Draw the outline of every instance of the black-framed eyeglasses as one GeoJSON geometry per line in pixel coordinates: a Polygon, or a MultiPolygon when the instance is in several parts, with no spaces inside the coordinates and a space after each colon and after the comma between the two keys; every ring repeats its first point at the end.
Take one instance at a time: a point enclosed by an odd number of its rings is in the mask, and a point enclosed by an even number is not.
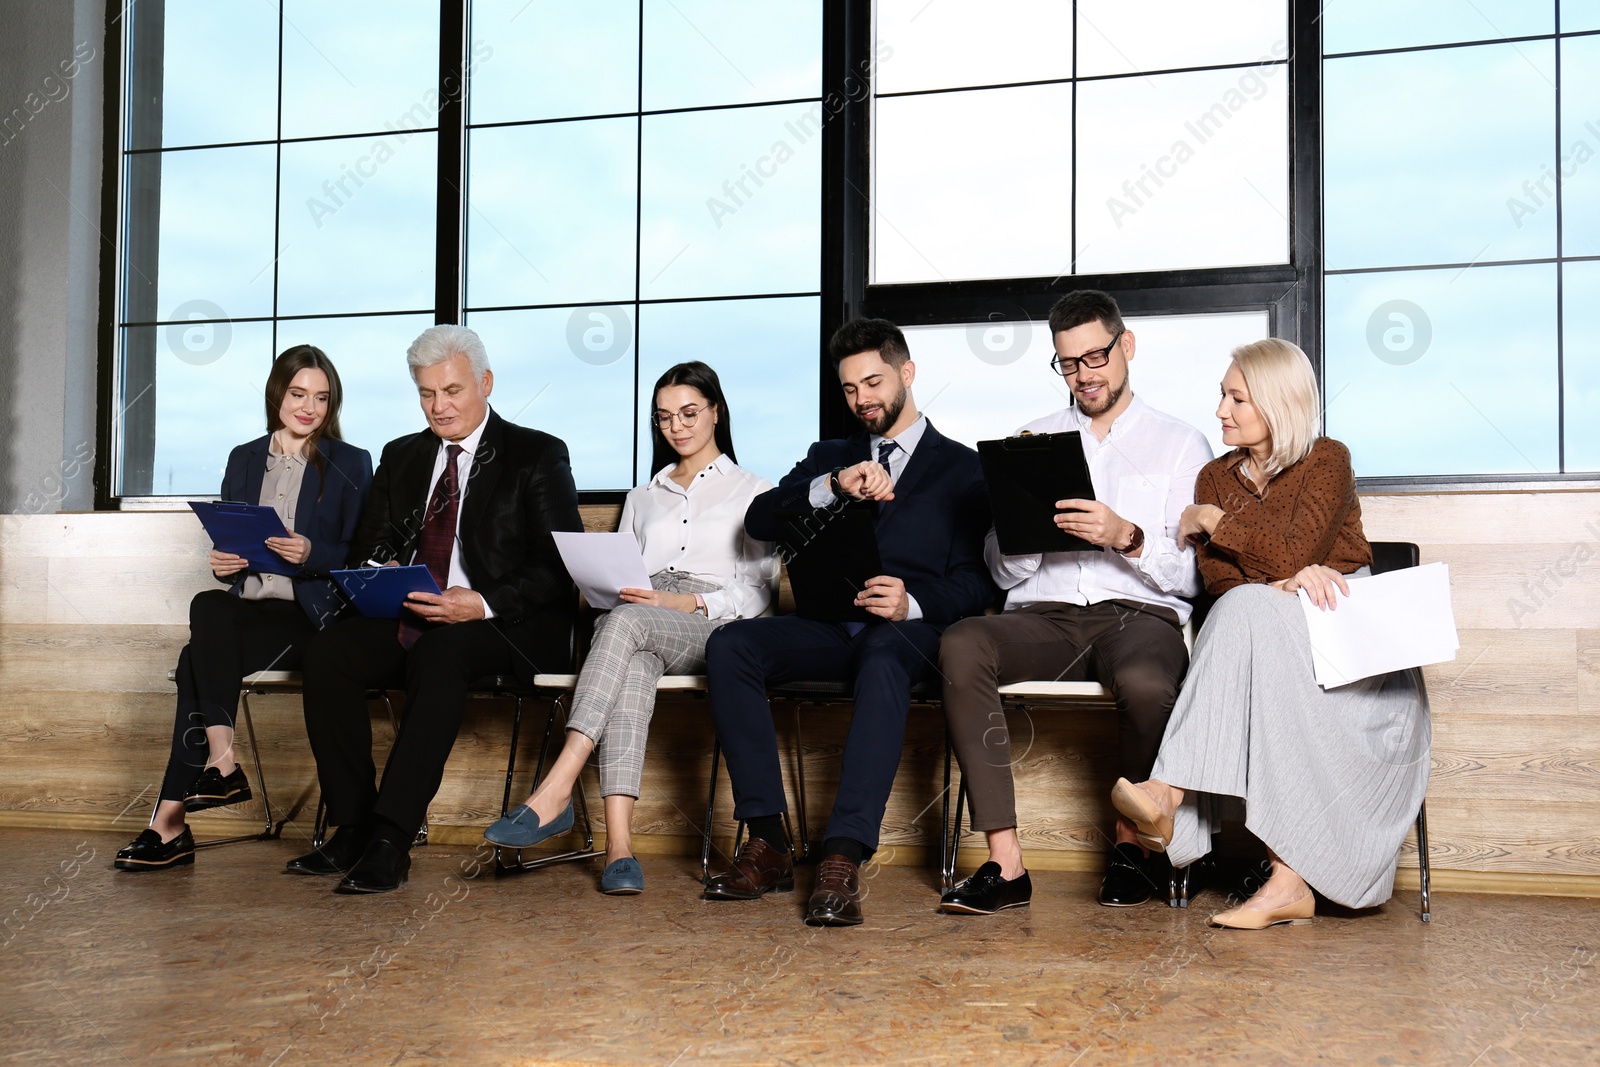
{"type": "Polygon", "coordinates": [[[1056,356],[1051,359],[1051,367],[1065,377],[1074,374],[1078,371],[1080,364],[1092,369],[1104,366],[1109,362],[1110,352],[1118,343],[1125,330],[1118,332],[1110,343],[1102,349],[1096,349],[1075,358],[1056,356]]]}
{"type": "Polygon", "coordinates": [[[703,409],[690,407],[677,412],[656,411],[653,415],[653,419],[657,427],[661,429],[668,429],[675,419],[686,429],[694,426],[703,409]]]}

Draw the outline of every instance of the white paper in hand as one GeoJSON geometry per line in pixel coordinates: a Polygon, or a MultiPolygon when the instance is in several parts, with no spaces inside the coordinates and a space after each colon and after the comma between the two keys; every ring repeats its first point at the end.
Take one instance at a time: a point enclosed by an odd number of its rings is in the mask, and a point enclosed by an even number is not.
{"type": "Polygon", "coordinates": [[[619,590],[625,588],[651,589],[651,584],[638,543],[632,530],[613,533],[553,532],[555,544],[569,573],[590,605],[602,611],[620,606],[619,590]]]}
{"type": "Polygon", "coordinates": [[[1347,579],[1351,592],[1347,598],[1335,590],[1337,608],[1326,612],[1312,603],[1303,589],[1298,594],[1307,621],[1317,683],[1327,689],[1392,671],[1454,660],[1459,646],[1452,608],[1447,565],[1441,562],[1360,578],[1347,579]]]}

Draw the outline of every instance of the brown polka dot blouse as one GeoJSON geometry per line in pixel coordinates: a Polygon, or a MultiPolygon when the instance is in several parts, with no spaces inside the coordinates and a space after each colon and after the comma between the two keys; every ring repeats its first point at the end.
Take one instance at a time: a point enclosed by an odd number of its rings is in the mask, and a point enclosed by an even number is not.
{"type": "Polygon", "coordinates": [[[1198,565],[1207,591],[1216,596],[1245,583],[1267,583],[1287,578],[1315,562],[1346,574],[1372,562],[1371,550],[1362,528],[1360,505],[1348,449],[1340,441],[1319,437],[1308,455],[1270,480],[1264,492],[1258,494],[1241,471],[1249,451],[1237,448],[1203,466],[1196,481],[1196,503],[1217,505],[1225,513],[1209,541],[1198,553],[1198,565]]]}

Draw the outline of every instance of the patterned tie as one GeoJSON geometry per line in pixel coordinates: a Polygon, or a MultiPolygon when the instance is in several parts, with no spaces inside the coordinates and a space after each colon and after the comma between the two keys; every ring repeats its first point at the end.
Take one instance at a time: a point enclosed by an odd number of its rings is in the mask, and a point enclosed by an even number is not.
{"type": "MultiPolygon", "coordinates": [[[[460,495],[458,489],[457,458],[463,450],[460,445],[450,444],[447,448],[446,463],[427,507],[415,557],[414,563],[425,565],[441,591],[448,588],[450,564],[455,537],[460,495]]],[[[414,613],[403,611],[400,620],[398,640],[408,651],[424,631],[425,626],[414,613]]]]}

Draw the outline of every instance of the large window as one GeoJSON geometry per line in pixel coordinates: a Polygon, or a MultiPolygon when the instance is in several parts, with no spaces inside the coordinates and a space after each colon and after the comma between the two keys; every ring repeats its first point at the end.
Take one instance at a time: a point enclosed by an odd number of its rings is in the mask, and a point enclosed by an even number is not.
{"type": "Polygon", "coordinates": [[[506,417],[556,433],[568,442],[581,490],[617,491],[646,478],[651,441],[641,430],[651,382],[672,363],[701,358],[719,370],[734,414],[741,461],[776,478],[815,434],[821,283],[821,8],[807,2],[769,11],[701,0],[401,2],[358,0],[332,7],[303,0],[220,6],[203,0],[143,0],[128,12],[123,232],[114,494],[126,498],[215,493],[229,447],[262,431],[261,391],[274,354],[296,343],[316,343],[333,357],[345,386],[344,436],[371,450],[424,424],[402,359],[409,341],[434,321],[463,321],[483,334],[497,375],[492,403],[506,417]]]}
{"type": "Polygon", "coordinates": [[[1221,3],[991,0],[878,0],[872,30],[873,87],[870,150],[856,165],[872,186],[864,226],[871,234],[871,268],[860,289],[863,308],[909,325],[920,401],[944,431],[969,443],[1010,433],[1020,424],[1071,402],[1063,382],[1048,367],[1052,349],[1044,314],[1057,297],[1074,287],[1104,288],[1117,296],[1139,341],[1133,388],[1151,404],[1193,422],[1222,447],[1212,411],[1230,348],[1271,333],[1303,340],[1316,316],[1300,282],[1313,272],[1317,242],[1294,220],[1297,207],[1315,203],[1315,188],[1296,190],[1295,145],[1313,142],[1315,128],[1293,116],[1295,13],[1283,0],[1227,0],[1221,3]]]}
{"type": "Polygon", "coordinates": [[[1600,194],[1600,4],[1507,0],[1401,5],[1375,0],[1342,0],[1327,5],[1324,22],[1326,268],[1326,381],[1328,430],[1351,444],[1358,471],[1379,476],[1563,475],[1600,468],[1600,194]]]}
{"type": "Polygon", "coordinates": [[[1069,288],[1114,292],[1140,338],[1135,390],[1211,433],[1216,378],[1231,346],[1266,333],[1299,342],[1323,376],[1327,432],[1350,442],[1360,476],[1418,483],[1592,479],[1600,459],[1600,139],[1600,5],[1593,0],[1442,0],[1438,3],[1294,0],[794,0],[757,6],[722,0],[355,0],[332,8],[300,0],[221,6],[199,0],[141,0],[127,14],[114,395],[103,429],[117,466],[101,482],[102,499],[213,493],[228,446],[260,430],[260,390],[273,353],[303,341],[327,348],[345,377],[345,435],[368,449],[423,425],[401,359],[407,343],[429,323],[463,321],[484,335],[496,369],[495,408],[568,440],[581,490],[611,494],[649,477],[648,387],[670,363],[701,358],[718,369],[731,400],[741,461],[776,479],[812,439],[852,430],[821,345],[845,317],[880,314],[910,329],[921,404],[959,440],[995,436],[1068,401],[1048,372],[1047,308],[1069,288]]]}

